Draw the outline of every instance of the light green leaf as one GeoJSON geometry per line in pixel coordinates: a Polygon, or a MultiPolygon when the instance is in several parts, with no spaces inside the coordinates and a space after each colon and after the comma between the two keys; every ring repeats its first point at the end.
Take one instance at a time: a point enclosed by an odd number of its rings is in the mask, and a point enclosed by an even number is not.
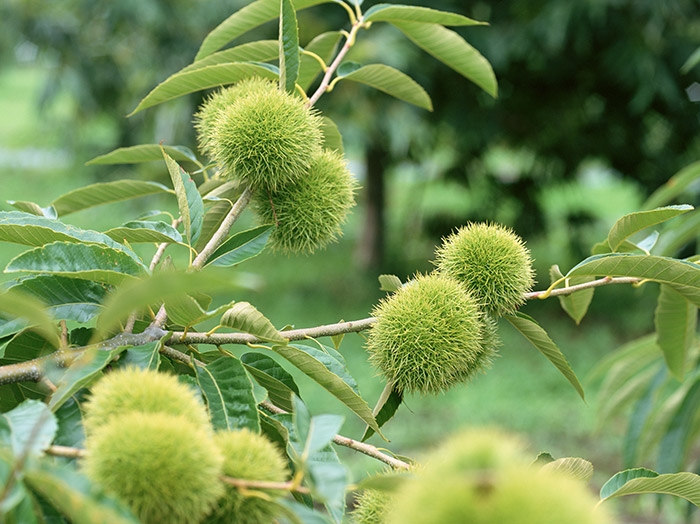
{"type": "Polygon", "coordinates": [[[693,210],[693,207],[688,205],[680,205],[676,206],[668,206],[648,211],[644,211],[628,214],[618,219],[611,229],[607,237],[608,243],[613,252],[617,251],[620,245],[628,238],[634,234],[648,227],[664,222],[689,211],[693,210]]]}
{"type": "Polygon", "coordinates": [[[667,365],[670,371],[678,380],[682,381],[685,373],[685,366],[686,358],[689,349],[696,339],[697,315],[697,306],[690,304],[686,298],[667,285],[661,285],[654,319],[657,337],[657,343],[663,354],[667,365]]]}
{"type": "Polygon", "coordinates": [[[247,302],[238,302],[223,314],[220,321],[222,326],[226,326],[238,331],[251,334],[263,340],[283,344],[288,342],[265,316],[257,310],[254,306],[247,302]]]}
{"type": "Polygon", "coordinates": [[[593,276],[630,277],[645,279],[660,283],[668,284],[694,304],[700,306],[700,266],[691,262],[664,257],[649,255],[627,254],[608,254],[589,257],[570,270],[567,276],[571,277],[588,275],[593,276]]]}
{"type": "Polygon", "coordinates": [[[213,88],[237,82],[252,76],[258,76],[269,79],[276,80],[278,75],[263,65],[254,63],[241,62],[237,63],[227,63],[208,66],[172,75],[152,90],[129,115],[130,116],[142,110],[182,96],[188,94],[206,89],[213,88]]]}
{"type": "Polygon", "coordinates": [[[265,225],[240,232],[227,239],[211,256],[207,265],[214,266],[231,267],[256,256],[262,252],[268,240],[274,226],[270,225],[265,225]]]}
{"type": "Polygon", "coordinates": [[[352,72],[341,77],[339,72],[339,78],[346,80],[350,80],[370,86],[394,97],[412,104],[427,110],[432,111],[432,103],[428,94],[420,85],[407,75],[396,69],[386,65],[380,64],[371,64],[359,68],[352,72]]]}
{"type": "Polygon", "coordinates": [[[586,482],[590,481],[594,472],[594,468],[592,463],[581,458],[568,457],[566,458],[561,458],[548,463],[543,466],[542,469],[563,473],[573,478],[586,482]]]}
{"type": "Polygon", "coordinates": [[[132,164],[162,160],[161,146],[167,154],[177,161],[186,162],[192,162],[196,164],[201,165],[197,159],[195,154],[188,148],[184,146],[171,146],[155,144],[144,144],[140,145],[119,148],[114,150],[109,153],[96,157],[86,163],[86,165],[99,165],[132,164]]]}
{"type": "Polygon", "coordinates": [[[196,251],[201,251],[205,246],[215,232],[217,231],[224,219],[231,209],[232,205],[230,201],[226,200],[222,200],[214,203],[205,213],[202,226],[202,231],[198,240],[195,246],[196,251]]]}
{"type": "Polygon", "coordinates": [[[7,203],[20,211],[32,214],[38,216],[42,216],[48,218],[55,219],[57,216],[56,210],[52,206],[42,207],[33,202],[27,201],[22,201],[6,200],[7,203]]]}
{"type": "MultiPolygon", "coordinates": [[[[334,54],[342,35],[339,31],[329,31],[316,36],[303,50],[309,53],[313,53],[322,59],[327,66],[333,58],[334,54]]],[[[308,89],[315,79],[322,71],[322,67],[316,58],[306,53],[302,53],[300,61],[299,75],[297,81],[298,85],[305,91],[308,89]]]]}
{"type": "Polygon", "coordinates": [[[183,239],[180,233],[169,224],[161,221],[130,221],[119,227],[110,229],[104,233],[117,242],[132,244],[137,243],[181,243],[183,239]]]}
{"type": "Polygon", "coordinates": [[[85,350],[81,356],[74,360],[65,372],[62,373],[59,380],[54,382],[57,387],[56,391],[52,394],[48,405],[51,410],[55,411],[65,402],[80,389],[87,387],[98,378],[102,374],[102,370],[116,358],[121,353],[129,346],[120,346],[109,350],[98,348],[85,350]]]}
{"type": "Polygon", "coordinates": [[[698,47],[688,58],[680,68],[680,73],[685,75],[697,65],[700,63],[700,47],[698,47]]]}
{"type": "Polygon", "coordinates": [[[55,242],[26,251],[12,259],[6,267],[5,272],[47,273],[56,275],[93,280],[110,284],[118,284],[123,281],[146,274],[149,270],[142,264],[137,262],[130,256],[123,251],[96,244],[81,244],[69,242],[55,242]]]}
{"type": "MultiPolygon", "coordinates": [[[[137,346],[129,347],[121,356],[119,360],[119,365],[125,367],[136,367],[142,369],[157,370],[160,366],[160,351],[164,344],[164,339],[137,346]]],[[[165,337],[170,338],[169,334],[165,337]]]]}
{"type": "MultiPolygon", "coordinates": [[[[257,0],[242,8],[233,14],[208,34],[205,38],[195,58],[197,61],[217,51],[242,34],[278,17],[280,13],[280,7],[279,0],[257,0]]],[[[316,5],[328,2],[332,0],[294,0],[294,6],[297,11],[316,5]]]]}
{"type": "Polygon", "coordinates": [[[334,150],[338,152],[342,155],[344,154],[343,141],[342,136],[336,124],[329,118],[323,115],[321,126],[324,141],[323,148],[330,150],[334,150]]]}
{"type": "Polygon", "coordinates": [[[28,456],[39,456],[50,446],[56,435],[58,428],[57,421],[53,414],[44,403],[36,400],[26,400],[10,411],[0,415],[0,442],[8,443],[15,457],[20,458],[28,456]]]}
{"type": "Polygon", "coordinates": [[[243,44],[235,47],[214,53],[200,60],[194,62],[177,73],[183,73],[200,69],[207,66],[231,63],[236,62],[266,62],[278,58],[279,54],[279,45],[277,40],[262,40],[243,44]]]}
{"type": "Polygon", "coordinates": [[[243,428],[248,428],[256,432],[260,432],[260,423],[255,398],[253,394],[253,385],[245,370],[242,363],[236,358],[225,356],[205,366],[196,366],[197,380],[205,396],[214,428],[218,430],[231,430],[243,428]]]}
{"type": "Polygon", "coordinates": [[[183,294],[167,298],[164,302],[169,320],[172,324],[185,327],[189,327],[200,323],[220,315],[223,312],[230,308],[233,302],[228,303],[210,311],[205,310],[199,302],[191,296],[183,294]]]}
{"type": "Polygon", "coordinates": [[[700,378],[696,378],[695,381],[685,394],[680,405],[674,412],[659,446],[662,451],[659,455],[657,466],[660,471],[669,472],[679,471],[685,461],[693,436],[692,432],[700,404],[700,378]]]}
{"type": "Polygon", "coordinates": [[[305,374],[327,390],[344,404],[377,433],[384,438],[368,404],[358,393],[356,384],[344,365],[326,352],[309,346],[294,345],[290,344],[285,346],[273,346],[273,350],[287,360],[305,374]]]}
{"type": "Polygon", "coordinates": [[[100,522],[114,524],[139,524],[139,520],[123,505],[116,500],[103,494],[98,486],[76,471],[70,465],[60,465],[47,460],[36,463],[33,467],[26,470],[25,475],[26,481],[33,490],[37,492],[74,524],[92,524],[100,522]]]}
{"type": "Polygon", "coordinates": [[[108,291],[108,287],[94,281],[64,277],[56,275],[39,275],[22,279],[10,284],[10,288],[29,294],[41,300],[47,313],[55,319],[72,320],[83,323],[87,322],[98,314],[101,309],[101,304],[108,291]]]}
{"type": "Polygon", "coordinates": [[[383,274],[378,277],[381,291],[394,292],[401,288],[403,285],[400,279],[396,275],[388,274],[383,274]]]}
{"type": "Polygon", "coordinates": [[[274,499],[271,503],[277,506],[280,510],[280,514],[285,516],[291,524],[330,524],[326,516],[313,508],[307,506],[292,499],[274,499]]]}
{"type": "Polygon", "coordinates": [[[621,471],[611,478],[601,489],[601,501],[607,500],[625,495],[640,494],[664,494],[676,496],[687,500],[696,506],[700,506],[700,476],[693,473],[685,472],[666,474],[658,474],[654,471],[642,468],[621,471]]]}
{"type": "MultiPolygon", "coordinates": [[[[589,288],[568,295],[558,296],[559,301],[562,308],[575,322],[578,326],[586,314],[594,294],[594,288],[589,288]]],[[[592,281],[594,277],[587,276],[568,279],[558,287],[565,286],[572,286],[592,281]]],[[[553,283],[564,276],[563,275],[556,264],[550,268],[550,278],[553,283]]]]}
{"type": "Polygon", "coordinates": [[[295,92],[296,81],[298,77],[300,57],[299,54],[299,44],[298,27],[295,9],[291,0],[280,0],[281,5],[279,29],[279,50],[280,88],[290,93],[295,92]]]}
{"type": "Polygon", "coordinates": [[[285,370],[273,359],[264,354],[251,352],[241,355],[241,361],[246,369],[255,380],[268,391],[270,401],[275,405],[286,411],[292,411],[293,407],[291,399],[294,394],[299,395],[299,390],[292,376],[285,370]]]}
{"type": "Polygon", "coordinates": [[[364,16],[365,22],[381,22],[408,21],[437,24],[449,26],[461,26],[488,25],[484,22],[477,21],[455,13],[446,12],[428,8],[415,6],[383,4],[377,4],[368,9],[364,16]]]}
{"type": "Polygon", "coordinates": [[[39,300],[19,290],[9,290],[0,294],[0,312],[10,317],[22,319],[45,338],[49,343],[55,347],[60,347],[60,340],[56,326],[53,320],[48,314],[46,310],[46,306],[39,300]]]}
{"type": "Polygon", "coordinates": [[[474,83],[494,98],[497,96],[497,84],[494,72],[489,62],[474,48],[463,39],[460,35],[437,24],[425,23],[410,21],[394,21],[389,22],[400,30],[412,41],[428,53],[474,83]]]}
{"type": "Polygon", "coordinates": [[[569,381],[581,398],[585,400],[584,392],[580,383],[573,370],[564,356],[556,345],[534,319],[522,313],[519,312],[514,315],[507,315],[503,317],[507,320],[551,362],[564,376],[569,381]]]}
{"type": "Polygon", "coordinates": [[[700,160],[685,167],[675,174],[652,194],[643,205],[643,209],[650,210],[667,204],[683,193],[688,187],[700,177],[700,160]]]}
{"type": "Polygon", "coordinates": [[[171,192],[167,187],[157,182],[133,180],[120,180],[109,182],[91,184],[69,192],[55,199],[52,204],[58,215],[63,216],[97,206],[103,205],[156,194],[171,192]]]}
{"type": "Polygon", "coordinates": [[[190,246],[194,245],[199,237],[202,228],[204,213],[204,204],[196,185],[188,173],[163,150],[162,153],[166,163],[177,198],[179,211],[182,217],[187,239],[190,246]]]}

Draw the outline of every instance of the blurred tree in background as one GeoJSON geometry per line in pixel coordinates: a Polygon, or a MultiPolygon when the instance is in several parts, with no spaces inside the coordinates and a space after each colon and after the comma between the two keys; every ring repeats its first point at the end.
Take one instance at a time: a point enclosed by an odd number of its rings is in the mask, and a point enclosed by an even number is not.
{"type": "MultiPolygon", "coordinates": [[[[433,97],[436,112],[426,119],[421,111],[351,83],[338,89],[358,91],[343,108],[336,103],[330,110],[343,129],[351,153],[364,161],[365,215],[359,259],[364,266],[401,271],[423,258],[437,238],[467,220],[494,220],[515,226],[526,238],[542,234],[545,259],[548,245],[559,245],[559,238],[581,238],[580,244],[567,246],[572,261],[581,256],[584,248],[610,225],[611,218],[634,208],[651,191],[681,167],[700,157],[698,107],[686,90],[700,80],[700,67],[682,75],[679,68],[700,43],[700,20],[694,0],[590,0],[582,3],[563,0],[472,2],[437,0],[431,6],[490,22],[491,27],[457,29],[493,64],[501,90],[496,101],[410,44],[402,34],[387,25],[362,41],[353,52],[365,58],[378,54],[418,80],[433,97]],[[402,188],[388,215],[384,194],[387,182],[402,188]],[[391,117],[381,120],[372,118],[380,110],[391,117]],[[384,265],[386,249],[392,266],[384,265]]],[[[87,144],[86,158],[115,147],[146,141],[193,144],[186,121],[200,99],[192,98],[128,120],[124,116],[152,86],[193,59],[199,37],[243,4],[243,0],[226,3],[152,0],[129,0],[118,3],[81,0],[48,3],[35,0],[11,0],[0,7],[0,16],[4,21],[4,58],[34,50],[53,70],[41,100],[45,105],[61,92],[73,98],[73,121],[108,120],[113,131],[108,144],[87,144]]],[[[300,12],[301,43],[324,27],[336,27],[344,14],[329,4],[300,12]]],[[[262,27],[274,38],[275,24],[262,27]]]]}

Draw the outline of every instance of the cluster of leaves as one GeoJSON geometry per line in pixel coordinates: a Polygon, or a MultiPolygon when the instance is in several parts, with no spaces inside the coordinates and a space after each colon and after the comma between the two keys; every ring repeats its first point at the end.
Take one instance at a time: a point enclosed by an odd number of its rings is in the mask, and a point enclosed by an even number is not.
{"type": "MultiPolygon", "coordinates": [[[[264,224],[244,231],[232,229],[251,196],[243,184],[220,177],[187,148],[146,145],[117,150],[94,160],[94,164],[130,163],[164,159],[172,187],[134,179],[90,185],[61,196],[45,207],[29,201],[10,202],[18,210],[0,213],[0,240],[29,247],[9,262],[4,272],[18,275],[0,295],[0,439],[0,511],[8,522],[39,522],[58,513],[75,522],[137,522],[120,503],[87,483],[78,466],[84,439],[80,406],[91,385],[110,367],[132,366],[176,372],[204,397],[214,429],[244,428],[263,433],[286,449],[293,468],[295,500],[285,500],[289,522],[340,522],[344,516],[348,475],[331,444],[350,446],[402,470],[410,464],[370,445],[338,435],[344,417],[334,414],[310,415],[294,378],[281,362],[317,382],[367,425],[363,440],[380,430],[402,401],[389,389],[373,410],[360,393],[338,349],[345,333],[368,329],[374,319],[296,330],[279,330],[251,304],[232,301],[214,307],[211,294],[234,293],[240,285],[232,268],[262,252],[274,226],[264,224]],[[87,208],[155,194],[168,195],[176,202],[179,216],[170,221],[138,219],[100,233],[65,224],[64,217],[87,208]],[[189,260],[186,270],[176,270],[163,254],[167,248],[184,250],[189,260]],[[234,333],[197,333],[197,326],[211,318],[234,333]],[[198,185],[178,162],[192,162],[205,179],[198,185]],[[224,344],[247,344],[252,350],[237,358],[224,348],[224,344]],[[156,244],[149,260],[140,256],[134,244],[156,244]],[[330,344],[312,337],[330,337],[330,344]]],[[[489,63],[446,25],[469,25],[478,23],[462,16],[419,7],[379,4],[362,13],[359,3],[334,2],[347,11],[351,30],[321,34],[303,49],[299,47],[296,11],[324,1],[257,0],[234,14],[207,35],[194,63],[164,81],[142,100],[135,112],[186,94],[257,76],[278,81],[281,89],[303,95],[317,81],[316,90],[307,98],[309,106],[341,79],[363,83],[421,107],[430,108],[430,98],[417,83],[398,70],[382,64],[359,65],[343,61],[360,30],[379,22],[391,23],[418,45],[495,96],[496,84],[489,63]],[[278,16],[280,20],[279,41],[258,41],[220,50],[236,37],[278,16]]],[[[700,299],[700,267],[693,262],[648,254],[649,241],[633,243],[631,235],[690,210],[688,206],[657,208],[620,219],[597,254],[555,281],[550,290],[526,298],[557,293],[560,282],[587,281],[603,274],[603,284],[618,278],[659,282],[696,308],[700,299]]],[[[506,318],[556,366],[583,396],[581,385],[560,350],[533,319],[519,312],[506,318]]],[[[616,480],[606,495],[657,490],[675,493],[700,505],[697,476],[669,481],[633,489],[652,474],[631,471],[616,480]]],[[[343,146],[336,127],[330,121],[324,126],[325,142],[343,146]]],[[[580,319],[588,295],[563,299],[580,319]]],[[[384,283],[396,287],[398,278],[384,277],[384,283]]]]}

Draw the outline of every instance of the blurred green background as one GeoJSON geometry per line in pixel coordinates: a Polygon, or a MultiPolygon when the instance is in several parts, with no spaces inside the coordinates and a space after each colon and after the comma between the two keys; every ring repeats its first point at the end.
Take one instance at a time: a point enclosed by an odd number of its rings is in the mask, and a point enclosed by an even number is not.
{"type": "MultiPolygon", "coordinates": [[[[700,158],[700,67],[680,71],[700,42],[700,19],[697,2],[689,0],[467,1],[439,0],[429,5],[490,22],[490,26],[457,29],[492,62],[499,84],[499,99],[493,99],[413,46],[399,33],[380,23],[362,35],[349,59],[390,63],[414,77],[432,95],[435,111],[429,114],[357,85],[342,84],[320,100],[319,108],[338,122],[352,167],[363,187],[343,240],[324,251],[301,259],[265,254],[241,269],[251,287],[231,299],[251,301],[276,324],[302,327],[366,317],[381,295],[375,277],[388,271],[404,279],[431,268],[434,247],[448,232],[470,220],[495,220],[511,226],[526,239],[536,261],[539,288],[547,287],[549,266],[559,264],[564,272],[585,256],[619,216],[636,209],[646,196],[683,166],[700,158]]],[[[62,1],[7,0],[0,8],[0,165],[3,183],[0,210],[10,210],[5,200],[29,200],[45,205],[64,192],[92,182],[131,177],[168,181],[165,166],[85,167],[86,160],[121,146],[143,143],[196,144],[190,120],[202,93],[125,118],[149,89],[192,60],[204,35],[245,2],[202,2],[191,0],[62,1]]],[[[626,420],[599,428],[595,419],[596,381],[585,381],[587,400],[583,403],[559,373],[508,325],[501,325],[502,353],[488,373],[435,399],[410,396],[386,429],[392,451],[412,456],[435,444],[445,434],[464,425],[499,425],[527,434],[534,450],[589,458],[598,469],[597,482],[620,469],[620,443],[626,420]]],[[[618,288],[598,290],[589,314],[579,327],[562,314],[555,299],[524,306],[551,334],[582,380],[601,358],[625,341],[652,329],[654,290],[618,288]]],[[[95,229],[111,228],[150,209],[174,209],[170,201],[143,200],[79,213],[68,221],[95,229]]],[[[365,396],[374,402],[383,387],[366,361],[362,336],[350,335],[341,348],[365,396]]],[[[324,5],[299,13],[301,45],[315,35],[347,24],[342,8],[324,5]]],[[[313,412],[344,409],[316,385],[302,381],[313,412]]],[[[356,478],[379,466],[365,457],[342,451],[356,478]]],[[[235,42],[276,36],[273,22],[235,42]]],[[[348,411],[344,433],[358,438],[364,428],[348,411]]],[[[0,260],[3,264],[22,248],[3,245],[0,260]]],[[[697,188],[692,188],[682,201],[697,204],[697,188]]]]}

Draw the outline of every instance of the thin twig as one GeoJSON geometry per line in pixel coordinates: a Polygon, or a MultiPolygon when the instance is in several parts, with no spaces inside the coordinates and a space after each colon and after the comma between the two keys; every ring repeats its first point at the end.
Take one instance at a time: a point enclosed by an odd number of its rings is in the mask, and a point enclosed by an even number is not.
{"type": "Polygon", "coordinates": [[[549,290],[537,291],[525,294],[525,300],[540,299],[544,299],[553,296],[560,296],[569,295],[582,290],[594,288],[612,284],[636,284],[642,281],[642,279],[631,277],[606,277],[599,279],[571,286],[549,290]]]}
{"type": "Polygon", "coordinates": [[[258,490],[273,490],[292,491],[303,494],[310,494],[311,492],[308,488],[301,486],[295,486],[290,482],[278,482],[254,480],[241,479],[223,476],[219,478],[225,483],[238,488],[258,490]]]}
{"type": "Polygon", "coordinates": [[[83,458],[85,455],[85,450],[77,448],[56,445],[52,445],[46,449],[46,453],[53,456],[69,458],[83,458]]]}

